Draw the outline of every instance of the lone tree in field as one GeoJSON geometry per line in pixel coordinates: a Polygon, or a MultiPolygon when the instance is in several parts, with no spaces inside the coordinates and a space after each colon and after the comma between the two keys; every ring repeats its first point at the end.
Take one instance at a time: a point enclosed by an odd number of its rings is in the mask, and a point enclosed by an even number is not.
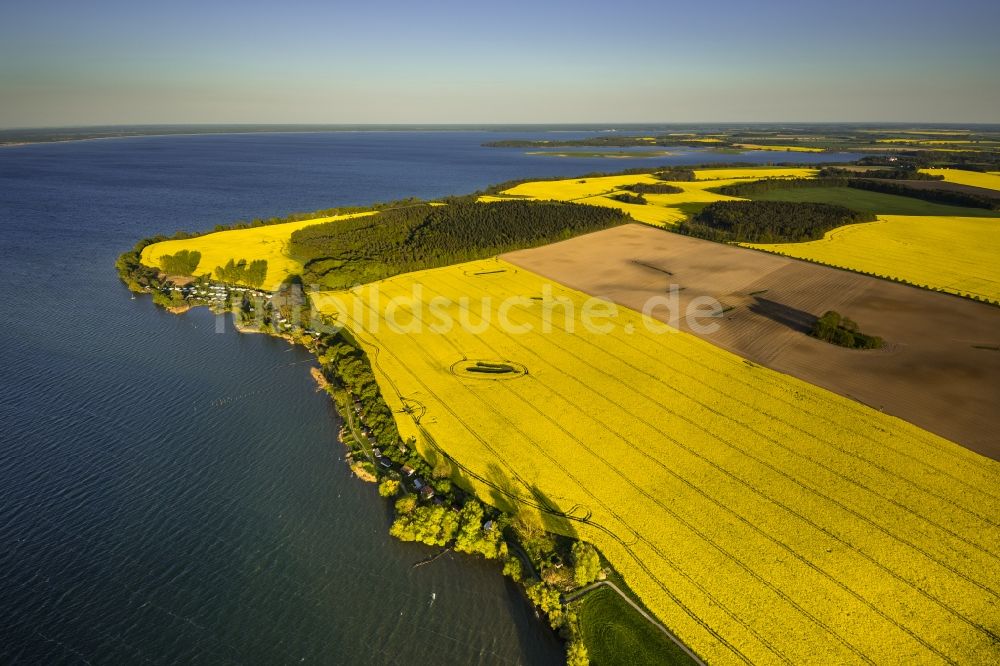
{"type": "Polygon", "coordinates": [[[811,336],[839,346],[857,349],[873,349],[882,347],[884,343],[882,338],[861,333],[856,322],[833,311],[827,311],[823,316],[816,320],[810,332],[811,336]]]}

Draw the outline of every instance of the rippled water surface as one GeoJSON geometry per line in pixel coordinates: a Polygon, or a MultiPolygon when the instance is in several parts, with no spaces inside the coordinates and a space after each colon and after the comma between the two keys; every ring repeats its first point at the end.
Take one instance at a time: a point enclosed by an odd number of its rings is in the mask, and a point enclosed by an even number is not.
{"type": "MultiPolygon", "coordinates": [[[[413,196],[430,197],[468,192],[498,181],[527,176],[566,175],[649,164],[648,160],[537,157],[515,150],[480,148],[481,142],[508,136],[479,132],[337,133],[154,137],[0,148],[0,351],[0,663],[84,663],[414,663],[430,660],[459,664],[560,663],[561,645],[493,564],[450,555],[417,570],[411,565],[434,551],[388,538],[389,508],[370,485],[351,479],[334,436],[339,422],[328,399],[314,390],[308,353],[260,335],[216,334],[214,317],[202,310],[175,317],[153,307],[148,298],[132,299],[113,273],[114,258],[143,236],[295,211],[413,196]]],[[[689,152],[656,162],[695,163],[707,156],[689,152]]]]}

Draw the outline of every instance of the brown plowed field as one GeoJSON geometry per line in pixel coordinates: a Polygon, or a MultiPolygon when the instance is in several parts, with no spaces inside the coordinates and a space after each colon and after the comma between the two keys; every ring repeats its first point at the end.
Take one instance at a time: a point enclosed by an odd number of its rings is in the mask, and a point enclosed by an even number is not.
{"type": "MultiPolygon", "coordinates": [[[[712,334],[700,334],[681,321],[682,328],[749,360],[789,374],[889,413],[1000,461],[1000,308],[823,266],[680,235],[634,223],[542,247],[505,254],[503,259],[576,289],[641,311],[650,297],[665,295],[671,284],[679,284],[681,313],[694,296],[712,296],[728,308],[717,320],[720,328],[712,334]],[[863,332],[884,337],[886,348],[873,351],[848,350],[811,338],[805,333],[814,318],[831,309],[857,321],[863,332]]],[[[666,311],[658,309],[652,315],[667,321],[666,311]]]]}
{"type": "Polygon", "coordinates": [[[907,187],[924,190],[936,190],[956,192],[981,196],[992,199],[1000,200],[1000,191],[990,189],[982,187],[978,187],[943,181],[925,180],[901,180],[896,182],[907,187]]]}

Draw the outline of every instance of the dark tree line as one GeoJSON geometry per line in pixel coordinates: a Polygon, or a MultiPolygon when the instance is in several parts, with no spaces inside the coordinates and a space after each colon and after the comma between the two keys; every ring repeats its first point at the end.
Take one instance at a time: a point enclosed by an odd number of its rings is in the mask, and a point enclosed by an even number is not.
{"type": "Polygon", "coordinates": [[[325,378],[338,388],[345,390],[363,405],[365,424],[371,428],[375,441],[382,447],[389,447],[399,442],[400,438],[391,410],[384,400],[367,357],[363,351],[339,334],[324,340],[325,348],[321,354],[322,370],[325,378]]]}
{"type": "Polygon", "coordinates": [[[939,152],[924,150],[911,150],[901,149],[890,154],[865,156],[856,163],[862,165],[878,165],[897,166],[901,164],[914,168],[943,167],[983,172],[1000,170],[1000,151],[992,149],[978,151],[957,151],[939,152]]]}
{"type": "MultiPolygon", "coordinates": [[[[627,189],[638,194],[672,194],[681,193],[685,190],[681,188],[664,182],[655,184],[643,183],[638,183],[627,186],[627,189]]],[[[670,178],[667,180],[688,180],[686,179],[670,178]]]]}
{"type": "Polygon", "coordinates": [[[850,178],[768,178],[755,181],[735,183],[715,188],[710,188],[710,191],[729,196],[747,198],[763,193],[776,190],[827,187],[849,187],[850,178]]]}
{"type": "MultiPolygon", "coordinates": [[[[692,181],[696,179],[692,167],[656,166],[658,167],[639,167],[610,172],[592,172],[576,177],[578,179],[587,179],[611,176],[634,175],[651,175],[661,180],[668,181],[692,181]]],[[[494,184],[467,197],[460,197],[464,200],[484,195],[496,195],[524,183],[531,182],[566,180],[564,176],[540,177],[517,179],[494,184]]],[[[709,165],[713,167],[737,167],[754,166],[748,163],[734,163],[730,164],[709,165]]]]}
{"type": "Polygon", "coordinates": [[[879,181],[863,179],[851,179],[848,184],[849,187],[893,195],[909,197],[940,204],[960,206],[993,210],[1000,210],[1000,198],[993,198],[977,194],[947,189],[928,189],[909,187],[903,182],[879,181]]]}
{"type": "Polygon", "coordinates": [[[667,168],[652,172],[652,175],[660,180],[665,181],[687,182],[695,180],[695,175],[693,170],[689,168],[667,168]]]}
{"type": "Polygon", "coordinates": [[[648,202],[642,194],[635,194],[627,192],[623,192],[611,196],[612,199],[625,203],[640,205],[644,205],[648,202]]]}
{"type": "Polygon", "coordinates": [[[863,171],[857,171],[835,167],[825,167],[820,170],[818,176],[822,178],[860,178],[886,180],[915,180],[938,181],[944,180],[944,176],[924,173],[912,166],[910,167],[883,169],[870,169],[863,171]]]}
{"type": "Polygon", "coordinates": [[[842,206],[817,203],[806,203],[771,201],[722,201],[709,204],[692,219],[681,223],[677,229],[681,233],[722,242],[745,242],[760,243],[797,242],[821,239],[826,232],[846,224],[875,221],[876,215],[869,213],[857,212],[842,206]]]}
{"type": "Polygon", "coordinates": [[[775,190],[828,187],[847,187],[892,195],[908,197],[939,204],[996,210],[1000,209],[1000,199],[977,194],[949,189],[928,188],[908,186],[905,181],[897,181],[893,179],[871,179],[866,178],[851,178],[831,177],[811,179],[803,178],[787,179],[773,178],[744,183],[737,183],[716,188],[712,191],[730,196],[743,197],[752,197],[757,194],[775,190]]]}
{"type": "Polygon", "coordinates": [[[310,226],[293,233],[290,246],[293,255],[305,264],[304,282],[324,285],[328,288],[342,288],[373,281],[401,273],[488,257],[504,252],[548,243],[632,221],[630,217],[617,209],[569,203],[513,200],[489,203],[458,201],[445,206],[418,206],[388,210],[377,215],[310,226]]]}

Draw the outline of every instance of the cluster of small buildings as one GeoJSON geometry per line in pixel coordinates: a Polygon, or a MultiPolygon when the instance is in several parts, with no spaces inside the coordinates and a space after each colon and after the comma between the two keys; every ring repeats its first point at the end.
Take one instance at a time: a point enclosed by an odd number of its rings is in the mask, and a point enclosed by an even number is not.
{"type": "Polygon", "coordinates": [[[230,286],[220,283],[203,283],[194,282],[182,285],[174,284],[164,288],[164,292],[170,291],[181,294],[185,298],[200,298],[200,299],[221,301],[231,294],[250,294],[266,299],[270,299],[274,296],[267,292],[246,287],[230,286]]]}
{"type": "MultiPolygon", "coordinates": [[[[246,295],[269,301],[273,300],[274,294],[262,290],[239,286],[232,286],[221,283],[207,283],[192,282],[184,285],[168,284],[161,289],[164,294],[175,293],[188,300],[195,300],[206,301],[218,305],[223,304],[227,298],[236,295],[242,296],[246,295]]],[[[275,310],[274,320],[277,328],[287,332],[297,327],[291,320],[275,310]]],[[[303,328],[304,332],[317,340],[320,336],[319,332],[309,328],[303,328]]],[[[256,308],[252,305],[247,309],[251,312],[255,312],[256,308]]]]}
{"type": "MultiPolygon", "coordinates": [[[[406,463],[398,468],[402,481],[411,485],[413,490],[425,501],[435,500],[439,504],[444,502],[439,498],[435,498],[435,493],[431,485],[415,474],[416,470],[406,463]]],[[[374,434],[370,427],[364,423],[362,411],[362,402],[355,397],[352,402],[359,429],[367,438],[372,439],[374,434]]],[[[379,447],[372,446],[372,453],[378,466],[388,471],[398,467],[389,458],[385,456],[379,447]]],[[[408,447],[400,441],[397,447],[404,456],[408,451],[408,447]]]]}
{"type": "MultiPolygon", "coordinates": [[[[418,476],[416,476],[416,470],[409,465],[403,465],[398,468],[402,483],[409,483],[414,491],[418,494],[421,499],[429,501],[435,499],[435,493],[431,485],[418,476]]],[[[379,447],[373,447],[372,452],[378,466],[388,471],[398,467],[388,457],[384,456],[379,447]]],[[[438,504],[443,503],[439,498],[435,500],[438,504]]]]}

